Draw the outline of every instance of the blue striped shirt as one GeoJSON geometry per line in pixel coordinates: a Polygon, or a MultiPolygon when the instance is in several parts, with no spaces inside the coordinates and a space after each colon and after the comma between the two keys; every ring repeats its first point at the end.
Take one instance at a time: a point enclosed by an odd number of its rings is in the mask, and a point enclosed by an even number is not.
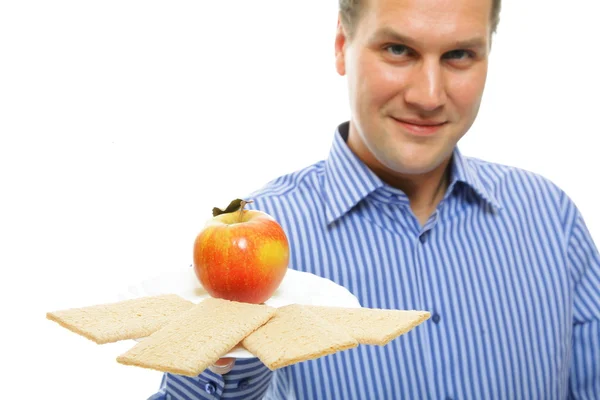
{"type": "Polygon", "coordinates": [[[456,149],[452,159],[449,189],[434,213],[422,227],[415,217],[404,193],[384,183],[353,154],[346,144],[348,124],[338,127],[328,159],[276,179],[252,195],[253,207],[273,215],[285,229],[291,245],[290,267],[325,277],[349,289],[364,307],[427,310],[433,314],[428,321],[383,347],[366,345],[270,372],[256,359],[238,360],[232,372],[222,377],[207,371],[195,379],[166,374],[157,399],[310,399],[600,399],[600,256],[578,210],[566,194],[548,180],[531,172],[466,157],[456,149]]]}

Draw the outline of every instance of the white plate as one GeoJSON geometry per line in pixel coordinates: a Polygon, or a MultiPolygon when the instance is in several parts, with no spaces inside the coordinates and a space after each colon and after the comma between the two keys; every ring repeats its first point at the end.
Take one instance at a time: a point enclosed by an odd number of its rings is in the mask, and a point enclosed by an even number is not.
{"type": "MultiPolygon", "coordinates": [[[[268,306],[279,307],[290,304],[299,304],[346,307],[361,307],[357,298],[345,288],[328,279],[309,273],[288,269],[282,283],[270,299],[265,302],[268,306]]],[[[176,294],[197,304],[204,299],[210,297],[201,285],[196,276],[192,267],[186,267],[143,281],[138,285],[130,286],[127,291],[119,294],[119,300],[123,300],[163,294],[176,294]]],[[[239,345],[223,357],[246,358],[255,358],[255,356],[239,345]]]]}

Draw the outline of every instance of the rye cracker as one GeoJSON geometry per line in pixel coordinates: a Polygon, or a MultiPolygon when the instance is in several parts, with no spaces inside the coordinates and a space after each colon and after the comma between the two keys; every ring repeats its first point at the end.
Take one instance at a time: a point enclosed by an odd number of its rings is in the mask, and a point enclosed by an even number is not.
{"type": "Polygon", "coordinates": [[[270,306],[245,303],[213,298],[207,298],[192,308],[172,318],[168,324],[136,345],[127,352],[119,356],[117,360],[120,364],[131,365],[166,372],[193,377],[199,374],[226,354],[246,337],[270,319],[274,314],[276,309],[270,306]]]}
{"type": "Polygon", "coordinates": [[[191,308],[195,304],[175,294],[152,296],[99,305],[48,312],[46,318],[56,322],[66,328],[99,344],[111,343],[122,340],[142,338],[151,334],[166,325],[172,317],[191,308]]]}
{"type": "Polygon", "coordinates": [[[383,346],[401,335],[406,333],[429,318],[431,314],[426,311],[360,308],[329,307],[323,306],[312,306],[305,306],[312,312],[330,322],[344,328],[353,337],[361,344],[377,345],[383,346]]]}
{"type": "Polygon", "coordinates": [[[273,318],[266,324],[262,326],[242,341],[242,345],[261,360],[269,369],[274,370],[292,364],[320,357],[358,346],[358,342],[343,329],[330,323],[314,314],[302,305],[293,304],[278,308],[273,318]]]}

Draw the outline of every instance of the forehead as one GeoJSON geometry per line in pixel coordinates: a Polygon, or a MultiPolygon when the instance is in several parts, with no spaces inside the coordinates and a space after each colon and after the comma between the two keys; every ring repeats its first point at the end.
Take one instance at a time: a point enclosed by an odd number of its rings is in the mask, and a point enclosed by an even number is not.
{"type": "Polygon", "coordinates": [[[492,0],[363,0],[364,2],[356,33],[367,38],[383,30],[391,30],[423,42],[428,43],[451,41],[455,42],[475,37],[489,38],[491,31],[491,14],[492,0]]]}

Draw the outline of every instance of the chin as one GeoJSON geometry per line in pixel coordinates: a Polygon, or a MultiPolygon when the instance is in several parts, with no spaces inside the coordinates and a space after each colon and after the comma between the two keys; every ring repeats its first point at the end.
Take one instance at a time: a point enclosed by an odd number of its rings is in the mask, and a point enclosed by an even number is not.
{"type": "Polygon", "coordinates": [[[423,175],[432,172],[443,164],[444,160],[431,159],[431,157],[421,157],[413,155],[408,157],[396,154],[395,157],[390,158],[384,157],[379,158],[380,163],[393,173],[404,175],[423,175]]]}
{"type": "Polygon", "coordinates": [[[435,165],[433,166],[400,166],[393,169],[395,173],[403,175],[424,175],[429,173],[435,170],[439,165],[435,165]]]}
{"type": "Polygon", "coordinates": [[[427,164],[419,163],[411,163],[394,161],[379,159],[379,163],[390,173],[396,175],[419,175],[426,174],[432,171],[436,168],[436,165],[427,164]]]}

